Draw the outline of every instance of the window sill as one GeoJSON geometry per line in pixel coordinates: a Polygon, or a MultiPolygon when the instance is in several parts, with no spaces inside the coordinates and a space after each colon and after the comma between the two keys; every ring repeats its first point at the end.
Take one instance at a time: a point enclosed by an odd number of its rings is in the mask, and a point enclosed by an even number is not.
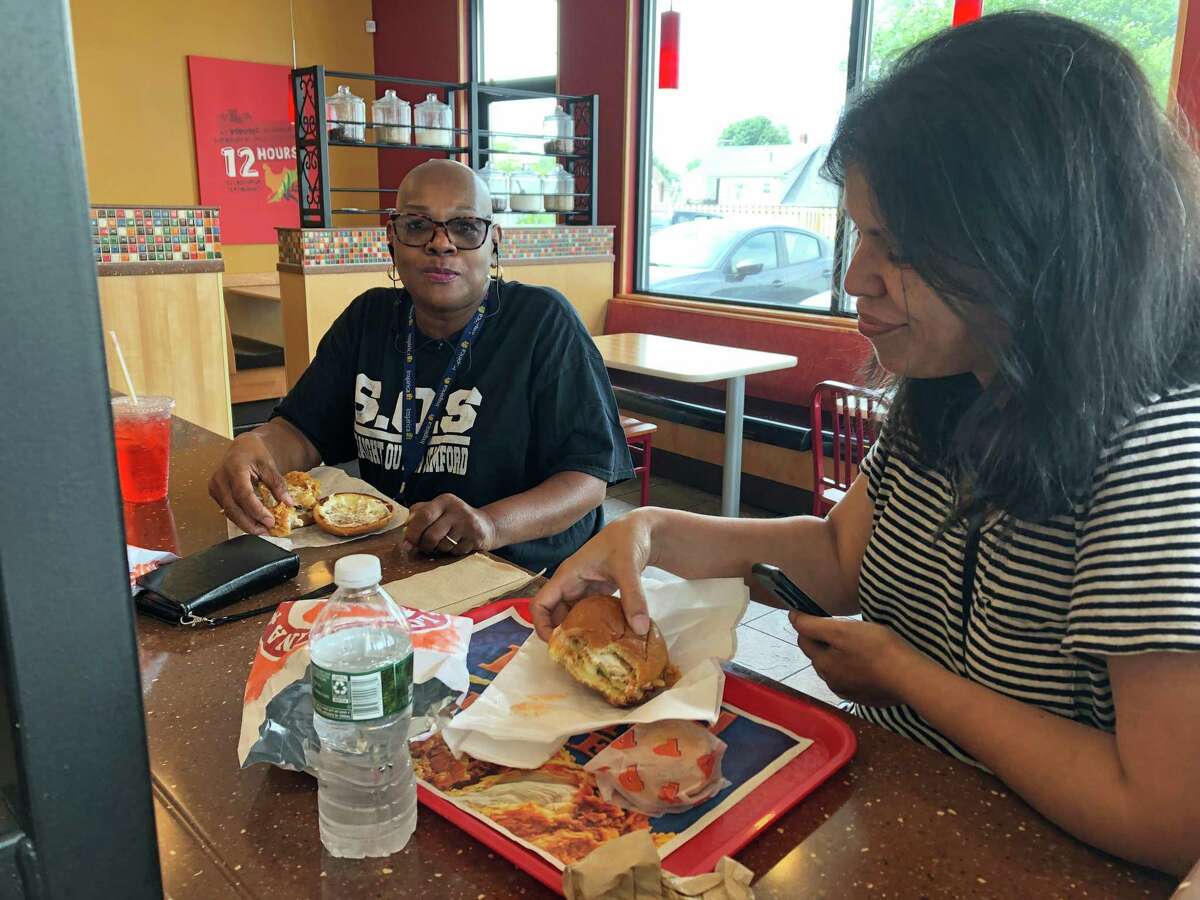
{"type": "Polygon", "coordinates": [[[844,332],[857,332],[857,318],[849,316],[755,307],[743,305],[633,293],[618,293],[615,299],[649,307],[678,309],[701,315],[802,326],[808,328],[844,332]]]}

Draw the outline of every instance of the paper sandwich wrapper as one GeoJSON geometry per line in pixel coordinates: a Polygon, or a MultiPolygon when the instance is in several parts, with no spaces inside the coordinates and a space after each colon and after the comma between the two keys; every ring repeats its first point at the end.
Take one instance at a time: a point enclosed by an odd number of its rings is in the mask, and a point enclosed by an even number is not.
{"type": "Polygon", "coordinates": [[[533,769],[547,761],[569,736],[625,724],[677,719],[716,722],[720,709],[725,677],[719,662],[732,658],[736,649],[736,627],[745,610],[749,593],[741,579],[731,578],[644,584],[649,613],[665,638],[671,660],[682,673],[676,685],[627,710],[611,706],[592,690],[578,683],[549,657],[547,644],[533,634],[471,705],[453,719],[442,734],[452,752],[511,767],[533,769]]]}

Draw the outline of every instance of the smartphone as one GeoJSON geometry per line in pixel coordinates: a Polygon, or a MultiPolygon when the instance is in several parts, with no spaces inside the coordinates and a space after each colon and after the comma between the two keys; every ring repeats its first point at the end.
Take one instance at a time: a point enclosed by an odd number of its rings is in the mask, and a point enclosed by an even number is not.
{"type": "Polygon", "coordinates": [[[805,614],[829,618],[830,613],[821,608],[815,601],[799,588],[776,566],[765,563],[755,563],[752,568],[752,572],[762,586],[789,608],[805,614]]]}

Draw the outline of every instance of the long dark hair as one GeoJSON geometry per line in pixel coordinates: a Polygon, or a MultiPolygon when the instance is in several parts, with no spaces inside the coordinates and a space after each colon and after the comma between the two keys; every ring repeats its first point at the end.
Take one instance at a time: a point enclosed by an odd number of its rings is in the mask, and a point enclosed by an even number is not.
{"type": "Polygon", "coordinates": [[[981,390],[971,377],[920,379],[892,376],[889,426],[913,437],[925,461],[953,473],[960,490],[950,521],[998,511],[1036,522],[1065,511],[1086,495],[1106,440],[1139,406],[1173,385],[1200,381],[1200,196],[1193,150],[1163,113],[1132,56],[1098,31],[1061,17],[1028,11],[988,15],[973,24],[940,33],[908,50],[889,75],[854,98],[842,117],[825,166],[825,175],[843,186],[850,166],[861,172],[874,193],[876,209],[904,260],[987,345],[984,319],[1003,323],[1008,340],[990,343],[997,375],[981,390]]]}

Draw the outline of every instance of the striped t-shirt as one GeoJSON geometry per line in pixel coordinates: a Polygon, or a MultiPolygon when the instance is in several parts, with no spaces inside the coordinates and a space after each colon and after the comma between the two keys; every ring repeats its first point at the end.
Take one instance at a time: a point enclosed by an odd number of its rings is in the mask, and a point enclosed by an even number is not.
{"type": "MultiPolygon", "coordinates": [[[[859,593],[864,620],[886,624],[919,650],[948,669],[999,692],[1057,714],[1111,732],[1115,727],[1115,711],[1105,656],[1166,650],[1200,652],[1200,386],[1168,393],[1145,407],[1118,432],[1095,469],[1090,496],[1070,513],[1039,524],[993,516],[982,525],[964,641],[963,587],[968,528],[960,523],[934,539],[955,495],[951,480],[918,464],[908,441],[885,432],[862,464],[873,509],[873,527],[860,570],[859,593]]],[[[854,711],[863,717],[964,760],[974,761],[907,706],[874,707],[854,704],[854,711]]]]}

